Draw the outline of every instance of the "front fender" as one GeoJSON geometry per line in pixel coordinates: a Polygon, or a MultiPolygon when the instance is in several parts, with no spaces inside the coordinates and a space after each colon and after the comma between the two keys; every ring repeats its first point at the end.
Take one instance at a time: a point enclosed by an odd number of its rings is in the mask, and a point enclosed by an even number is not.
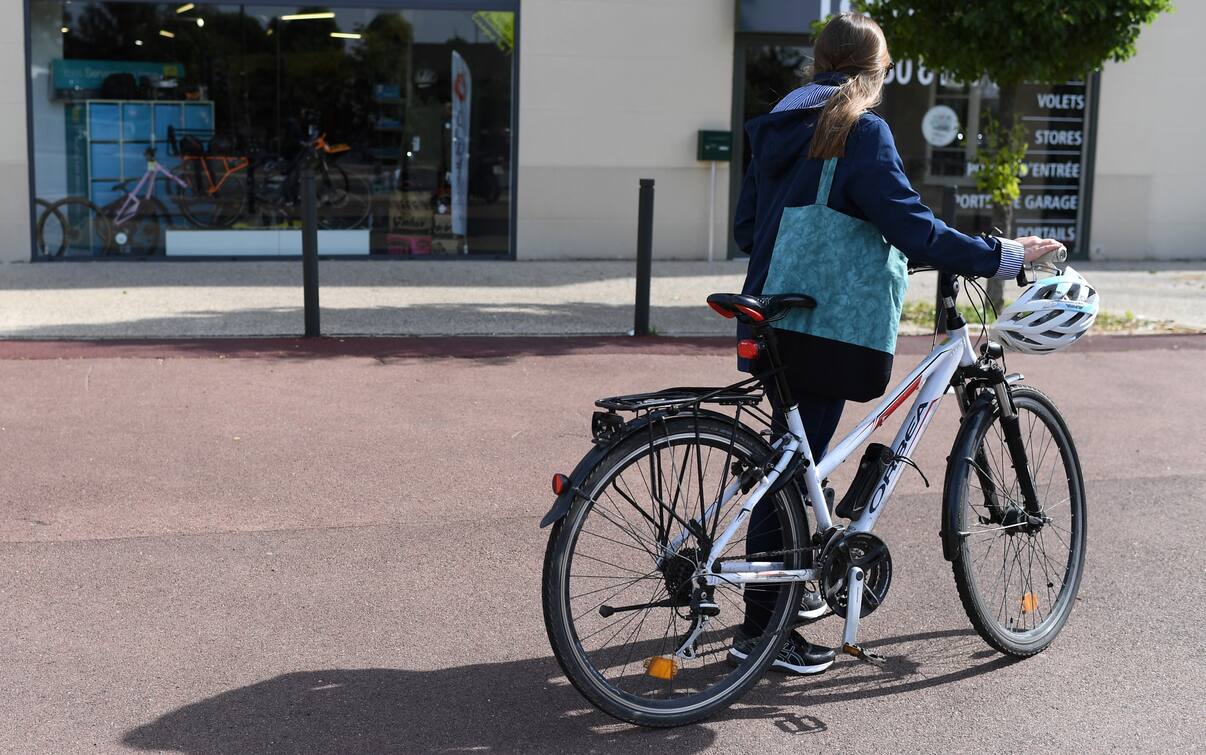
{"type": "Polygon", "coordinates": [[[961,543],[958,524],[958,499],[960,482],[954,479],[956,464],[952,463],[954,459],[974,453],[973,440],[976,430],[975,423],[983,420],[981,415],[987,415],[990,421],[994,410],[994,400],[991,394],[983,394],[974,400],[965,413],[948,458],[947,471],[944,482],[942,516],[940,535],[944,560],[953,561],[961,543]]]}

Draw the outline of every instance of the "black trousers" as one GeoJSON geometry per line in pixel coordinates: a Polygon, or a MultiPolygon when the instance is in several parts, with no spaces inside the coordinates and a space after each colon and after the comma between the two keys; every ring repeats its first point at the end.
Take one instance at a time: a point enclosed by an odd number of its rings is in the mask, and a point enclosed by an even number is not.
{"type": "MultiPolygon", "coordinates": [[[[825,452],[838,424],[845,404],[844,400],[804,393],[795,395],[804,428],[814,459],[819,460],[825,452]]],[[[783,546],[781,524],[771,498],[764,498],[752,510],[748,524],[746,546],[746,554],[780,550],[783,546]]],[[[781,586],[759,586],[746,586],[745,593],[746,613],[743,628],[749,635],[760,635],[769,623],[781,586]]],[[[777,434],[786,428],[785,413],[772,388],[768,387],[768,395],[774,408],[775,429],[777,434]]]]}

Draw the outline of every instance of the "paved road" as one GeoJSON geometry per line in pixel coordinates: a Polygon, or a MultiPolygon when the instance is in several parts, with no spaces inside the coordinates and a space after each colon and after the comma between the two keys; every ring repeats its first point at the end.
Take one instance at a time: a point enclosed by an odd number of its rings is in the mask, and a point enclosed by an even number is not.
{"type": "MultiPolygon", "coordinates": [[[[1206,451],[1199,425],[1206,412],[1206,337],[1096,338],[1069,353],[1011,363],[1058,399],[1081,446],[1092,509],[1087,573],[1078,607],[1058,644],[1034,659],[1013,664],[992,653],[969,629],[938,547],[938,494],[907,474],[880,527],[895,553],[897,575],[887,605],[864,625],[864,639],[892,659],[882,671],[847,659],[816,680],[766,679],[738,706],[708,723],[670,731],[645,731],[616,723],[589,708],[558,674],[544,635],[537,595],[549,472],[569,468],[587,446],[590,400],[602,394],[734,377],[730,347],[712,341],[432,340],[325,343],[0,344],[0,751],[22,753],[169,751],[188,753],[365,753],[439,751],[756,752],[843,751],[1191,751],[1206,743],[1200,704],[1206,691],[1206,557],[1206,451]]],[[[948,406],[917,459],[936,480],[955,426],[948,406]]],[[[831,619],[813,631],[817,640],[837,640],[839,628],[831,619]]],[[[914,355],[927,345],[906,339],[903,348],[914,355]]]]}
{"type": "MultiPolygon", "coordinates": [[[[557,334],[622,334],[632,329],[634,284],[632,261],[503,262],[439,260],[353,261],[323,261],[320,274],[323,329],[330,334],[414,335],[475,334],[530,335],[557,334]]],[[[295,335],[302,333],[301,266],[295,262],[244,262],[0,264],[0,338],[100,338],[295,335]]],[[[1150,263],[1151,267],[1077,263],[1100,290],[1104,309],[1206,332],[1206,263],[1150,263]]],[[[651,324],[662,335],[728,335],[732,326],[704,305],[708,293],[740,290],[745,275],[745,261],[691,262],[658,260],[651,285],[651,324]]],[[[912,276],[909,299],[933,302],[936,274],[912,276]]],[[[908,325],[905,329],[920,333],[926,329],[908,325]]]]}

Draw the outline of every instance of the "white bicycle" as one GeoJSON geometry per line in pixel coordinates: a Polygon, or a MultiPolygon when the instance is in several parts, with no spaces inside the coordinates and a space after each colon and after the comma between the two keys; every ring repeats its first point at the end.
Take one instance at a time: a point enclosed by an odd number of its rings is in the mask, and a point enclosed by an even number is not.
{"type": "Polygon", "coordinates": [[[569,681],[598,708],[619,719],[646,726],[677,726],[702,719],[731,704],[755,683],[772,662],[796,618],[805,582],[813,583],[844,624],[842,651],[873,663],[883,659],[858,644],[859,622],[883,604],[891,584],[892,561],[887,544],[871,532],[944,395],[952,392],[963,416],[946,468],[940,538],[966,613],[983,640],[1002,653],[1022,657],[1038,653],[1054,641],[1073,609],[1085,558],[1086,506],[1080,463],[1066,424],[1051,400],[1002,368],[1003,347],[990,339],[977,352],[955,304],[959,283],[954,276],[939,274],[948,334],[850,433],[819,460],[813,458],[781,367],[771,324],[795,307],[815,307],[815,300],[804,294],[763,295],[713,294],[707,301],[717,312],[753,326],[754,338],[738,344],[742,355],[764,354],[772,368],[762,375],[721,388],[680,388],[599,400],[591,423],[595,446],[569,475],[554,475],[556,502],[540,525],[552,525],[542,578],[545,624],[555,654],[569,681]],[[849,490],[838,505],[826,499],[822,482],[915,393],[915,399],[891,446],[869,444],[849,490]],[[742,660],[728,652],[743,622],[746,601],[753,597],[774,606],[766,631],[742,660]],[[781,549],[749,553],[751,511],[764,499],[774,508],[757,526],[775,529],[781,549]],[[786,428],[779,428],[761,407],[764,381],[774,381],[786,404],[786,428]],[[816,525],[810,530],[806,504],[816,525]]]}

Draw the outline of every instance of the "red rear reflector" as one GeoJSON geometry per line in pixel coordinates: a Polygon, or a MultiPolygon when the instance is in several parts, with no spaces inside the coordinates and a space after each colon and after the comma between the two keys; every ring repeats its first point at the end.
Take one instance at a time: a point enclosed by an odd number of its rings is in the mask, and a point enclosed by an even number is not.
{"type": "Polygon", "coordinates": [[[760,312],[744,305],[734,304],[735,308],[739,310],[757,322],[761,322],[765,320],[764,315],[760,312]]]}
{"type": "Polygon", "coordinates": [[[731,319],[735,316],[733,312],[715,303],[709,302],[709,306],[715,311],[727,319],[731,319]]]}
{"type": "Polygon", "coordinates": [[[737,353],[741,358],[750,359],[755,359],[759,356],[760,348],[758,342],[753,340],[742,340],[738,342],[737,353]]]}
{"type": "Polygon", "coordinates": [[[569,478],[562,474],[554,474],[552,480],[552,490],[558,496],[568,489],[570,483],[569,478]]]}

